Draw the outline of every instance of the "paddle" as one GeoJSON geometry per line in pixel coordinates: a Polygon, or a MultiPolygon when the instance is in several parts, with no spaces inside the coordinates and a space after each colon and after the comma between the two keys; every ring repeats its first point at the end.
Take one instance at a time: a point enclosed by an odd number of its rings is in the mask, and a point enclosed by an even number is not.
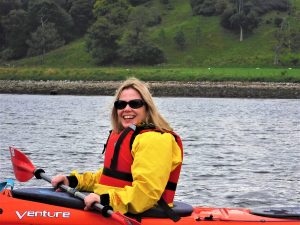
{"type": "MultiPolygon", "coordinates": [[[[44,169],[36,169],[35,167],[27,156],[15,147],[11,146],[9,148],[11,156],[11,159],[14,171],[15,176],[18,181],[25,182],[29,180],[34,176],[38,179],[42,179],[50,183],[51,183],[51,178],[46,175],[44,169]]],[[[102,216],[109,217],[117,222],[122,225],[140,225],[142,224],[133,219],[125,216],[117,212],[111,211],[110,207],[104,206],[98,203],[93,204],[93,208],[102,213],[102,216]]],[[[80,192],[75,189],[61,183],[58,187],[78,198],[82,200],[87,196],[80,192]]]]}

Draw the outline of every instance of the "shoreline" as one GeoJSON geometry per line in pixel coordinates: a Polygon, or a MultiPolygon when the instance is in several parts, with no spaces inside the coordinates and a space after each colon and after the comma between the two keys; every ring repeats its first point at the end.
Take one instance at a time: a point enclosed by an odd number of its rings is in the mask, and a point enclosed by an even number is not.
{"type": "MultiPolygon", "coordinates": [[[[158,97],[208,97],[241,98],[269,98],[292,99],[300,99],[300,83],[283,83],[261,82],[197,82],[165,81],[163,82],[153,81],[147,82],[153,95],[158,97]]],[[[16,80],[0,80],[0,94],[32,94],[55,95],[106,95],[110,96],[114,95],[115,91],[122,82],[123,81],[36,81],[28,80],[24,81],[16,80]]]]}

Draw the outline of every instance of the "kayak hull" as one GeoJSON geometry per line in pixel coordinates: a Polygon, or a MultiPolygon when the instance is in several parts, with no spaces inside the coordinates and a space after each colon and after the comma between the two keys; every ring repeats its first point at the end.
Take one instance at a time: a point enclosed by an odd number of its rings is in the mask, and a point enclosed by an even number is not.
{"type": "Polygon", "coordinates": [[[25,225],[75,225],[100,224],[98,225],[106,224],[110,224],[115,225],[120,223],[115,222],[109,218],[106,218],[94,212],[88,212],[81,210],[77,209],[73,209],[59,206],[50,205],[42,203],[29,201],[6,196],[1,196],[0,199],[2,212],[0,215],[0,224],[11,225],[18,225],[16,224],[25,225]]]}
{"type": "MultiPolygon", "coordinates": [[[[97,212],[87,211],[80,209],[71,208],[38,202],[12,197],[9,191],[0,193],[0,224],[7,225],[71,225],[101,225],[108,224],[113,225],[117,224],[121,224],[111,218],[106,218],[97,212]]],[[[300,218],[276,218],[254,215],[249,209],[233,208],[218,208],[194,207],[191,214],[187,216],[183,216],[177,223],[168,218],[141,218],[141,225],[172,225],[176,224],[181,225],[192,225],[196,224],[205,225],[207,224],[212,225],[238,225],[246,224],[249,225],[261,224],[272,225],[300,225],[300,218]]]]}

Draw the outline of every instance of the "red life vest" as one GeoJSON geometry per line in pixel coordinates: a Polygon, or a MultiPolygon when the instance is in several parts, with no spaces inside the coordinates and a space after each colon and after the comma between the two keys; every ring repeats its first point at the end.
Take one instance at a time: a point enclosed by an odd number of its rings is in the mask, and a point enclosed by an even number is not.
{"type": "MultiPolygon", "coordinates": [[[[104,164],[103,172],[100,178],[99,183],[105,185],[119,187],[131,186],[133,180],[131,172],[131,166],[133,162],[133,158],[131,154],[131,147],[135,137],[139,134],[151,131],[162,132],[153,126],[147,126],[137,127],[133,125],[125,129],[120,133],[118,134],[112,131],[109,136],[105,148],[106,148],[104,164]]],[[[174,198],[176,188],[181,168],[181,163],[170,174],[169,179],[162,196],[166,203],[172,203],[174,198]]],[[[174,136],[177,143],[181,150],[182,156],[183,158],[183,149],[181,140],[179,136],[173,132],[169,131],[164,131],[170,133],[174,136]]]]}

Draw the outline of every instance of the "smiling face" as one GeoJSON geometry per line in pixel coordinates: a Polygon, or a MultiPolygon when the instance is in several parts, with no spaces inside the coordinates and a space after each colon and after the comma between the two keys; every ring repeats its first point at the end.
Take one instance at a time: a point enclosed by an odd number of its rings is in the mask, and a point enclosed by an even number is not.
{"type": "MultiPolygon", "coordinates": [[[[142,122],[145,121],[146,117],[146,107],[144,104],[142,107],[135,109],[131,108],[128,103],[124,109],[119,109],[117,110],[118,118],[119,123],[124,127],[122,128],[126,128],[132,124],[137,124],[142,122]]],[[[128,102],[131,100],[140,99],[142,99],[141,94],[140,96],[139,92],[132,88],[127,88],[122,91],[119,97],[119,101],[120,100],[128,102]]]]}

